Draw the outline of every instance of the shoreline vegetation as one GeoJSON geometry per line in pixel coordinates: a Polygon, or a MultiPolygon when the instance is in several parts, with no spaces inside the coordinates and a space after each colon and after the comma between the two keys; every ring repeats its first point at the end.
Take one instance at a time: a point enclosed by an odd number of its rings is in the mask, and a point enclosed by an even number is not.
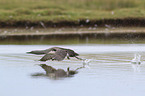
{"type": "Polygon", "coordinates": [[[105,25],[107,25],[117,27],[145,27],[145,18],[125,18],[121,19],[110,19],[96,20],[92,20],[86,19],[78,21],[80,22],[76,21],[66,21],[68,20],[54,22],[52,21],[31,21],[27,20],[23,21],[19,20],[21,21],[5,21],[7,22],[0,21],[0,28],[29,28],[33,27],[38,28],[52,28],[67,27],[85,27],[92,26],[105,27],[105,25]]]}
{"type": "Polygon", "coordinates": [[[105,25],[106,24],[117,27],[120,26],[137,26],[144,27],[145,25],[145,1],[143,0],[91,0],[0,0],[0,5],[1,3],[0,10],[0,28],[9,27],[15,27],[13,28],[22,27],[24,28],[29,27],[37,27],[41,28],[54,27],[68,27],[93,26],[97,26],[104,27],[105,25]]]}

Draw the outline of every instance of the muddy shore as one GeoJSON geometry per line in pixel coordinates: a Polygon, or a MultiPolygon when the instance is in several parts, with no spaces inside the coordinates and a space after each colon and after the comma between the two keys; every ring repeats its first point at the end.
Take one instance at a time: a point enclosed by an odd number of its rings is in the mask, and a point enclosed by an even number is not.
{"type": "Polygon", "coordinates": [[[110,20],[104,19],[106,20],[92,21],[87,22],[84,20],[77,22],[75,22],[63,21],[55,23],[51,22],[43,22],[44,25],[42,25],[42,22],[31,22],[27,21],[15,22],[0,22],[0,40],[1,42],[6,41],[21,41],[38,40],[42,41],[45,40],[49,41],[54,40],[67,40],[71,39],[78,40],[95,39],[93,40],[100,39],[104,40],[117,39],[140,39],[145,40],[145,19],[118,19],[114,20],[108,19],[110,20]],[[71,31],[67,30],[62,31],[50,30],[48,30],[52,28],[53,29],[58,29],[65,28],[76,29],[71,31]],[[2,29],[11,29],[18,30],[17,32],[7,31],[3,31],[2,33],[2,29]],[[75,30],[83,27],[84,28],[89,28],[86,30],[75,30]],[[23,32],[19,32],[21,31],[17,28],[24,29],[24,31],[23,32]],[[36,30],[40,28],[43,31],[36,30]],[[103,28],[100,30],[98,30],[98,28],[103,28]],[[120,27],[122,28],[120,29],[116,29],[120,27]],[[126,27],[128,27],[127,29],[123,29],[126,27]],[[93,30],[88,30],[90,28],[93,30]],[[45,33],[44,31],[45,29],[45,33]]]}
{"type": "Polygon", "coordinates": [[[19,33],[15,33],[3,34],[0,35],[0,40],[3,41],[7,40],[11,41],[14,40],[18,41],[29,40],[50,40],[55,39],[60,40],[77,39],[82,39],[82,40],[87,38],[94,39],[134,39],[138,38],[143,39],[145,38],[145,31],[143,27],[140,31],[139,29],[137,30],[132,29],[128,30],[114,30],[110,31],[112,30],[100,31],[75,31],[77,32],[73,31],[59,32],[48,32],[32,33],[34,32],[28,33],[22,33],[24,32],[19,33]]]}
{"type": "Polygon", "coordinates": [[[94,26],[96,25],[100,27],[104,27],[105,25],[106,24],[117,27],[121,27],[120,26],[124,27],[129,26],[127,27],[132,26],[145,27],[145,18],[126,18],[124,19],[110,19],[94,20],[87,20],[71,21],[60,21],[56,22],[48,21],[32,21],[34,22],[30,21],[8,21],[6,22],[0,21],[0,28],[17,28],[22,27],[20,28],[30,27],[34,27],[41,28],[48,27],[46,28],[51,27],[51,28],[54,27],[52,28],[61,27],[78,27],[83,26],[85,27],[90,26],[94,26]]]}

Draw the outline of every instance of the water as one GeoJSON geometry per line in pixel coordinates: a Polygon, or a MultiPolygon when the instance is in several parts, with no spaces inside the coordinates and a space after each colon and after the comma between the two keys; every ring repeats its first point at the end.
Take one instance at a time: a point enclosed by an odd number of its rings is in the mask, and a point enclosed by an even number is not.
{"type": "Polygon", "coordinates": [[[92,60],[89,65],[89,67],[80,69],[78,74],[76,74],[72,77],[58,79],[56,80],[45,77],[33,77],[32,74],[39,73],[45,73],[41,67],[35,64],[42,64],[44,63],[51,66],[55,68],[61,68],[65,70],[69,67],[71,69],[75,69],[83,65],[82,61],[74,59],[69,60],[65,59],[65,60],[60,62],[56,61],[52,61],[42,62],[38,61],[42,56],[30,55],[25,52],[38,49],[44,49],[55,46],[55,45],[0,45],[0,77],[1,75],[0,84],[0,96],[57,96],[90,96],[144,96],[145,92],[145,65],[144,61],[145,55],[144,56],[145,48],[145,44],[111,44],[107,45],[99,44],[84,44],[82,45],[57,45],[62,47],[74,49],[76,52],[80,53],[80,57],[90,59],[92,60]],[[140,54],[142,63],[139,65],[131,64],[131,60],[134,58],[134,54],[140,54]]]}
{"type": "Polygon", "coordinates": [[[115,27],[105,24],[106,27],[97,27],[97,25],[94,25],[94,27],[81,27],[63,28],[65,27],[57,28],[36,28],[32,27],[27,29],[23,28],[1,28],[0,31],[0,43],[1,45],[10,44],[14,44],[23,45],[21,44],[30,45],[28,44],[36,45],[45,44],[43,45],[48,45],[59,44],[57,45],[66,44],[129,44],[133,43],[140,44],[144,44],[145,42],[145,28],[143,27],[115,27]]]}

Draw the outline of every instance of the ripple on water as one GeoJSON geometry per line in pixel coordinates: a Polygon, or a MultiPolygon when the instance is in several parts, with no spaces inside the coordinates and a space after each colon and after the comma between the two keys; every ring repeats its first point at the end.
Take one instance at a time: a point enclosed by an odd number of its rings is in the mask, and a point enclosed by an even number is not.
{"type": "Polygon", "coordinates": [[[70,60],[65,60],[60,62],[56,61],[52,61],[42,62],[36,61],[41,58],[41,56],[31,55],[26,54],[25,52],[30,51],[36,49],[45,49],[53,46],[49,45],[44,45],[39,46],[35,45],[34,46],[30,45],[0,45],[0,63],[1,61],[0,68],[0,75],[1,77],[0,82],[3,82],[0,87],[2,93],[0,93],[1,96],[8,96],[12,95],[17,96],[17,94],[24,96],[34,96],[47,95],[51,94],[53,96],[60,95],[67,96],[65,95],[78,96],[82,95],[86,96],[90,95],[94,96],[98,95],[103,96],[138,96],[136,95],[142,96],[145,92],[145,66],[143,61],[141,65],[132,65],[131,60],[133,59],[136,52],[139,52],[142,57],[141,60],[145,59],[144,51],[145,53],[145,44],[140,45],[142,46],[138,45],[131,47],[133,45],[75,45],[60,45],[60,46],[74,49],[77,52],[81,54],[79,55],[83,58],[91,59],[91,61],[88,68],[84,68],[80,70],[78,74],[74,75],[74,77],[57,80],[52,80],[48,78],[32,78],[30,74],[37,73],[44,73],[45,71],[35,64],[42,64],[44,63],[52,66],[57,69],[62,67],[65,71],[68,66],[73,70],[77,68],[82,66],[82,61],[77,60],[73,58],[70,60]],[[14,91],[8,86],[13,86],[14,91]],[[26,93],[22,94],[25,89],[26,93]],[[136,50],[140,48],[142,50],[136,50]],[[9,90],[9,92],[6,91],[9,90]]]}

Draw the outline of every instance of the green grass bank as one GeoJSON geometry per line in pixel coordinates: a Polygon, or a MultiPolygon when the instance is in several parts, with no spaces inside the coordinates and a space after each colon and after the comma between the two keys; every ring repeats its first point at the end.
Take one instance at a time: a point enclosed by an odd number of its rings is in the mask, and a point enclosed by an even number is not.
{"type": "Polygon", "coordinates": [[[51,27],[72,26],[80,26],[82,25],[87,26],[91,26],[96,24],[99,26],[103,26],[104,24],[108,24],[116,26],[145,26],[145,0],[0,0],[0,27],[25,27],[29,26],[44,27],[51,27]]]}

